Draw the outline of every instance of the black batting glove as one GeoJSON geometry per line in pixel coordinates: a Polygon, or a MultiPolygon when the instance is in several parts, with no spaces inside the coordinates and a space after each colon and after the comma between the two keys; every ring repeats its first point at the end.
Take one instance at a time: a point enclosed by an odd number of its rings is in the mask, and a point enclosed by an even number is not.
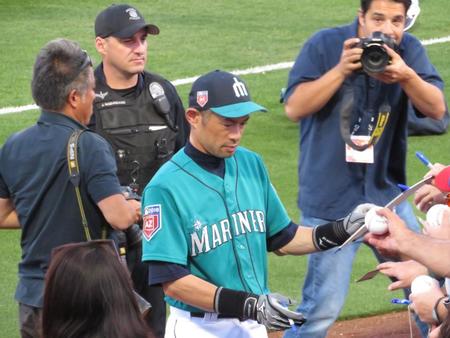
{"type": "Polygon", "coordinates": [[[315,247],[319,250],[326,250],[341,245],[354,233],[361,227],[364,225],[365,220],[365,216],[370,209],[376,205],[369,203],[365,203],[359,205],[344,218],[318,226],[313,229],[313,240],[315,247]]]}

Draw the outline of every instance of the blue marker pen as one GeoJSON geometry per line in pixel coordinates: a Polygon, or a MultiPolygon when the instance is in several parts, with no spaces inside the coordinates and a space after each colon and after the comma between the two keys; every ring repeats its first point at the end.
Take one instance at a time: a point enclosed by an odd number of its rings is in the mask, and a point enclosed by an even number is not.
{"type": "Polygon", "coordinates": [[[409,186],[402,184],[397,184],[397,186],[403,191],[401,192],[408,190],[409,188],[409,186]]]}
{"type": "Polygon", "coordinates": [[[418,151],[415,152],[417,158],[430,169],[434,168],[433,167],[433,164],[426,158],[424,154],[418,151]]]}
{"type": "Polygon", "coordinates": [[[294,332],[297,331],[297,328],[293,320],[289,318],[288,320],[291,327],[294,332]]]}
{"type": "MultiPolygon", "coordinates": [[[[288,318],[289,325],[290,325],[293,331],[297,331],[297,326],[295,324],[294,320],[290,318],[288,318]]],[[[289,304],[282,301],[278,302],[284,307],[288,309],[289,304]]]]}
{"type": "Polygon", "coordinates": [[[407,305],[411,304],[411,301],[407,299],[403,299],[393,298],[392,300],[391,298],[391,303],[394,304],[403,305],[407,305]]]}

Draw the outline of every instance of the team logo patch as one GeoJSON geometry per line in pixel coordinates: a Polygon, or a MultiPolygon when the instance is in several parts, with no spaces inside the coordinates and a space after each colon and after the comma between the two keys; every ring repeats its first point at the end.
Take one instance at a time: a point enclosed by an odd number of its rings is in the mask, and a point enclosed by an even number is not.
{"type": "Polygon", "coordinates": [[[127,12],[129,16],[129,20],[139,20],[141,19],[136,10],[136,9],[133,8],[129,8],[124,11],[127,12]]]}
{"type": "Polygon", "coordinates": [[[153,236],[160,230],[162,226],[161,217],[161,205],[157,204],[158,205],[149,205],[144,208],[143,223],[143,232],[144,238],[149,242],[153,236]]]}
{"type": "Polygon", "coordinates": [[[203,108],[206,104],[208,101],[208,91],[198,91],[197,94],[197,102],[199,105],[199,106],[203,108]]]}

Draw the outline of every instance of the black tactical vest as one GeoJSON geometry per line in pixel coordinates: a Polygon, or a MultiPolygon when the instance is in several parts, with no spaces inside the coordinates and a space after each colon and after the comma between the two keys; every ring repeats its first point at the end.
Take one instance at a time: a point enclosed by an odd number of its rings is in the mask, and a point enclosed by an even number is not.
{"type": "Polygon", "coordinates": [[[158,110],[150,93],[149,85],[157,81],[165,91],[169,91],[163,79],[144,72],[140,79],[140,83],[135,91],[136,95],[130,95],[125,98],[111,90],[108,86],[100,81],[96,82],[96,97],[94,103],[94,111],[96,123],[96,132],[105,138],[112,146],[116,159],[120,184],[131,186],[137,193],[141,194],[146,185],[162,164],[169,160],[175,149],[176,129],[158,110]]]}

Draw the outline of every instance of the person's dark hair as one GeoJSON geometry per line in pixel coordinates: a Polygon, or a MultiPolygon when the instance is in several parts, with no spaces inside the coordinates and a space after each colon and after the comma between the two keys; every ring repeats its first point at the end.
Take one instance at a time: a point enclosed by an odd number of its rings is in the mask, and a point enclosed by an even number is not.
{"type": "Polygon", "coordinates": [[[114,338],[149,338],[149,331],[141,316],[132,287],[132,283],[126,267],[122,265],[111,241],[104,240],[70,244],[59,247],[54,250],[49,268],[46,274],[43,311],[42,316],[42,333],[44,338],[99,338],[103,337],[114,338]]]}
{"type": "Polygon", "coordinates": [[[33,76],[31,84],[32,95],[37,105],[43,109],[51,111],[61,111],[65,104],[70,91],[74,89],[83,95],[88,88],[89,66],[92,66],[91,61],[85,50],[82,50],[76,42],[64,39],[56,39],[46,44],[41,50],[36,58],[33,70],[33,76]]]}
{"type": "MultiPolygon", "coordinates": [[[[373,1],[374,0],[361,0],[360,8],[362,11],[362,13],[366,13],[370,7],[370,6],[373,1]]],[[[404,4],[405,10],[405,15],[408,10],[411,4],[411,0],[391,0],[391,1],[404,4]]]]}

